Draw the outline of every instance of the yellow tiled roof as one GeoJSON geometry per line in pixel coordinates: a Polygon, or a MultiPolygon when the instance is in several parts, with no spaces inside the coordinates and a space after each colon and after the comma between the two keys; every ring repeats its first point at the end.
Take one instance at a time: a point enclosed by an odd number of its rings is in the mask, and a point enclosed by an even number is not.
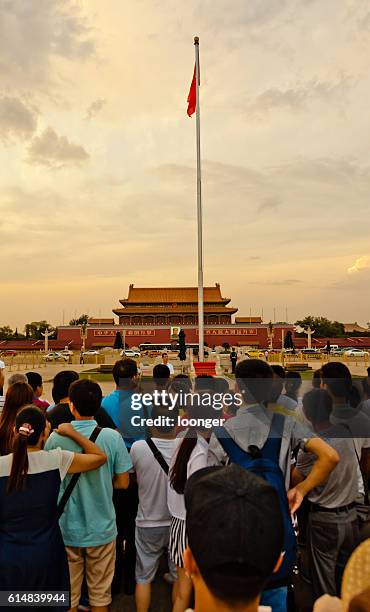
{"type": "MultiPolygon", "coordinates": [[[[119,301],[122,303],[142,303],[146,304],[161,303],[171,304],[174,303],[187,303],[192,302],[197,303],[198,299],[198,287],[192,287],[134,287],[134,285],[130,285],[127,299],[119,301]]],[[[219,303],[228,303],[231,299],[222,297],[219,283],[212,287],[204,287],[204,302],[219,303]]]]}

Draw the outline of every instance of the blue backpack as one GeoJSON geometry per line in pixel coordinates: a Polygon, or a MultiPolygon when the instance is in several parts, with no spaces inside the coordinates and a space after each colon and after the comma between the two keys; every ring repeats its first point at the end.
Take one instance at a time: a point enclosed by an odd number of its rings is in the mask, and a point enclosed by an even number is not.
{"type": "Polygon", "coordinates": [[[272,576],[267,588],[276,588],[289,582],[296,560],[296,539],[291,518],[285,486],[285,479],[279,464],[279,460],[284,423],[284,415],[274,413],[272,420],[268,439],[262,449],[252,446],[248,448],[253,452],[246,452],[236,443],[224,427],[219,427],[214,430],[215,435],[232,462],[251,471],[271,484],[276,490],[279,497],[284,526],[284,560],[277,573],[272,576]]]}

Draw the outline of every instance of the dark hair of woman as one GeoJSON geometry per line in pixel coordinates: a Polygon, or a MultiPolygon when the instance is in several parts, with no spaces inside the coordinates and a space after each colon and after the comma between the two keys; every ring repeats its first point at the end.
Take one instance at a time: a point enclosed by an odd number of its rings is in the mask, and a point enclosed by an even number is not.
{"type": "Polygon", "coordinates": [[[324,383],[333,397],[346,399],[351,406],[355,408],[360,404],[360,395],[358,389],[353,385],[351,374],[347,366],[340,362],[330,362],[323,365],[321,369],[321,376],[324,383]]]}
{"type": "Polygon", "coordinates": [[[185,485],[187,480],[187,466],[191,455],[197,443],[197,434],[195,428],[189,428],[184,437],[178,450],[176,459],[170,474],[170,483],[173,489],[179,494],[184,494],[185,485]]]}
{"type": "MultiPolygon", "coordinates": [[[[198,438],[197,431],[206,431],[199,421],[198,427],[189,427],[178,449],[176,459],[170,473],[170,483],[173,489],[179,494],[183,494],[187,480],[187,468],[190,457],[197,443],[198,438]]],[[[212,419],[219,418],[220,414],[212,405],[204,405],[202,398],[202,394],[194,394],[192,405],[188,407],[187,414],[187,418],[192,419],[212,419]]]]}
{"type": "Polygon", "coordinates": [[[46,419],[44,413],[34,405],[30,405],[23,408],[16,417],[15,426],[16,431],[13,443],[13,456],[11,469],[7,484],[7,493],[14,491],[18,491],[23,489],[28,471],[29,464],[28,459],[28,447],[36,445],[45,429],[46,423],[46,419]]]}
{"type": "Polygon", "coordinates": [[[17,382],[8,388],[6,395],[4,406],[0,419],[0,455],[5,455],[12,452],[12,443],[14,432],[14,425],[18,411],[24,406],[32,403],[34,394],[32,387],[25,382],[17,382]]]}
{"type": "Polygon", "coordinates": [[[331,396],[325,389],[312,389],[303,396],[303,411],[306,418],[311,422],[314,427],[318,424],[325,423],[329,421],[333,403],[331,396]]]}

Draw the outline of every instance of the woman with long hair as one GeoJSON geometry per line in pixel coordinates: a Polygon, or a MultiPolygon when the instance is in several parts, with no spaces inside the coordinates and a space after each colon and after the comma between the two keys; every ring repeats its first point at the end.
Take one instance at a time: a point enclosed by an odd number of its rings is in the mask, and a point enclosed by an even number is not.
{"type": "MultiPolygon", "coordinates": [[[[86,472],[97,468],[105,463],[106,457],[99,447],[81,435],[69,424],[62,424],[57,432],[71,438],[81,447],[84,453],[79,453],[58,449],[47,451],[43,450],[44,444],[49,434],[50,426],[41,410],[32,404],[23,408],[17,415],[15,421],[15,431],[12,454],[0,457],[0,591],[56,591],[69,593],[70,587],[67,557],[58,522],[57,506],[60,484],[67,473],[86,472]]],[[[59,600],[59,609],[69,609],[68,596],[65,601],[59,600]]]]}
{"type": "MultiPolygon", "coordinates": [[[[183,612],[188,608],[192,591],[192,581],[186,574],[183,561],[183,553],[187,545],[186,530],[186,513],[184,499],[184,491],[187,480],[193,473],[207,466],[208,462],[208,443],[213,429],[210,424],[206,428],[205,421],[223,417],[222,413],[211,406],[205,405],[205,393],[192,396],[194,400],[187,410],[187,417],[190,425],[183,436],[176,439],[175,449],[170,465],[168,487],[168,507],[172,517],[170,529],[169,556],[176,566],[178,579],[174,586],[173,603],[173,612],[183,612]]],[[[210,398],[213,394],[207,394],[210,398]]]]}
{"type": "Polygon", "coordinates": [[[361,401],[360,394],[358,390],[353,384],[352,376],[350,371],[346,365],[340,362],[328,362],[321,367],[321,377],[322,385],[327,389],[333,400],[334,407],[339,409],[335,411],[345,412],[345,407],[346,405],[354,409],[358,409],[361,401]]]}
{"type": "Polygon", "coordinates": [[[27,382],[17,382],[10,386],[7,391],[3,410],[0,417],[0,455],[5,455],[11,452],[12,448],[12,442],[14,434],[14,425],[18,411],[23,407],[33,402],[33,389],[27,382]]]}

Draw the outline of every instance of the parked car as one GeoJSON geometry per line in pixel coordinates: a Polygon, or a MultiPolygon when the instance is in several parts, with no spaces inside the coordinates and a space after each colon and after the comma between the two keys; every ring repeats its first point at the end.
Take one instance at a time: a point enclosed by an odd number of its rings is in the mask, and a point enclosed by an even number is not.
{"type": "Polygon", "coordinates": [[[43,359],[46,361],[50,362],[57,361],[68,361],[68,356],[63,355],[61,352],[51,352],[44,355],[43,359]]]}
{"type": "Polygon", "coordinates": [[[134,358],[140,357],[140,351],[138,351],[130,349],[125,349],[121,351],[120,354],[121,357],[134,358]]]}
{"type": "Polygon", "coordinates": [[[0,352],[0,356],[5,357],[13,357],[17,355],[17,352],[14,350],[9,349],[0,352]]]}
{"type": "Polygon", "coordinates": [[[302,349],[301,352],[303,354],[317,354],[321,352],[317,349],[313,348],[304,348],[306,349],[302,349]]]}
{"type": "Polygon", "coordinates": [[[330,351],[330,355],[335,356],[343,356],[344,352],[345,354],[345,349],[341,348],[337,348],[330,351]]]}
{"type": "Polygon", "coordinates": [[[353,349],[346,350],[344,353],[344,355],[349,356],[362,357],[369,356],[369,352],[361,349],[351,348],[353,349]]]}
{"type": "Polygon", "coordinates": [[[90,349],[88,350],[83,352],[83,355],[86,356],[95,356],[99,355],[99,351],[94,349],[90,349]]]}

